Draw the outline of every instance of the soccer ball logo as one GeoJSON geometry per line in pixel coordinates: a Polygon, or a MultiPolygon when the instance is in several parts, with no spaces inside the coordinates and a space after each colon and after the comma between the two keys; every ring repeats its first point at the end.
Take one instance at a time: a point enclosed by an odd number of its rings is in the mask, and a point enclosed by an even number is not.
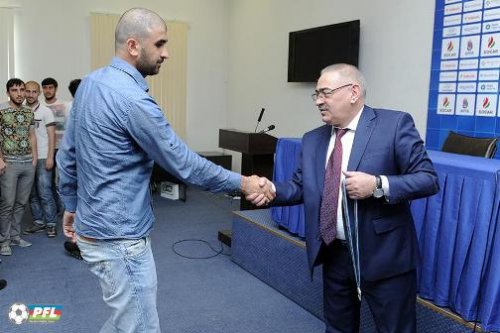
{"type": "Polygon", "coordinates": [[[28,317],[29,317],[29,313],[28,309],[26,305],[21,303],[15,303],[10,307],[9,318],[12,323],[19,325],[27,321],[28,317]]]}

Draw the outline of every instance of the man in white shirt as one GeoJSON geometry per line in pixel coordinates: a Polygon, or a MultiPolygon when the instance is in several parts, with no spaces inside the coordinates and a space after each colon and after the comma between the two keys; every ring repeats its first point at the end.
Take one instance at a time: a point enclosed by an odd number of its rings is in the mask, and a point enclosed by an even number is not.
{"type": "Polygon", "coordinates": [[[39,102],[40,86],[37,82],[30,81],[25,84],[26,90],[26,105],[32,109],[34,113],[35,123],[35,131],[37,140],[38,158],[36,168],[35,179],[30,197],[30,202],[33,221],[33,225],[24,231],[25,234],[40,232],[47,230],[47,237],[56,237],[57,209],[53,194],[53,187],[52,176],[54,169],[55,137],[55,131],[56,123],[52,111],[48,108],[39,102]]]}
{"type": "Polygon", "coordinates": [[[49,77],[44,79],[41,83],[44,96],[45,97],[44,104],[47,107],[52,111],[56,124],[56,149],[57,149],[64,133],[65,126],[69,111],[68,106],[68,102],[58,99],[56,95],[57,95],[58,83],[54,78],[49,77]]]}
{"type": "MultiPolygon", "coordinates": [[[[41,84],[44,97],[45,98],[43,104],[51,110],[53,114],[56,125],[55,130],[56,139],[55,144],[55,156],[56,154],[65,131],[66,123],[69,113],[68,101],[58,100],[57,95],[58,83],[53,77],[49,77],[42,80],[41,84]]],[[[62,202],[57,191],[57,169],[53,176],[53,187],[54,199],[56,203],[57,211],[62,213],[64,210],[62,202]]]]}

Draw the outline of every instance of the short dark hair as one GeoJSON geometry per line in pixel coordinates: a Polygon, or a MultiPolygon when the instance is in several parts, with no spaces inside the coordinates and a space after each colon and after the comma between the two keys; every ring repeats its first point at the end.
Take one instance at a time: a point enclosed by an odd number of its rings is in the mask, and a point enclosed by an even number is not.
{"type": "Polygon", "coordinates": [[[54,85],[55,88],[59,87],[57,82],[54,78],[50,77],[47,78],[43,79],[41,83],[42,87],[48,85],[54,85]]]}
{"type": "Polygon", "coordinates": [[[6,91],[8,92],[10,87],[17,86],[22,86],[26,84],[20,79],[18,78],[12,78],[8,80],[6,84],[6,91]]]}
{"type": "Polygon", "coordinates": [[[75,79],[71,81],[70,82],[68,88],[73,98],[75,96],[77,89],[81,81],[81,79],[75,79]]]}

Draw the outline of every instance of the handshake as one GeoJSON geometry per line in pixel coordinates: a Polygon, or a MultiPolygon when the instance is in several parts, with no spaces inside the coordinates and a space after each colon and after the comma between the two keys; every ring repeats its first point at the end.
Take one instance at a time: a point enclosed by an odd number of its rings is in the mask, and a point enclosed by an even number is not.
{"type": "Polygon", "coordinates": [[[245,194],[245,198],[253,204],[257,206],[264,206],[270,203],[276,196],[275,189],[271,181],[264,177],[259,177],[255,175],[249,176],[242,176],[241,181],[241,191],[245,194]]]}

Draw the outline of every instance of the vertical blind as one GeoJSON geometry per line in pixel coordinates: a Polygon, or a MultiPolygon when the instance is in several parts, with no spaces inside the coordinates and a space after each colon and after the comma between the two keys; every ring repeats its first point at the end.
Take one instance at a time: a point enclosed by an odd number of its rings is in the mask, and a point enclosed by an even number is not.
{"type": "MultiPolygon", "coordinates": [[[[187,62],[187,36],[188,24],[181,22],[167,21],[168,33],[168,43],[167,45],[169,56],[168,60],[163,63],[159,74],[147,78],[148,83],[150,88],[149,92],[160,106],[178,135],[185,140],[186,132],[187,62]]],[[[108,64],[114,55],[114,36],[115,28],[119,19],[120,15],[109,14],[91,13],[91,66],[92,70],[102,67],[108,64]]]]}
{"type": "Polygon", "coordinates": [[[13,29],[14,31],[13,16],[13,9],[5,8],[0,8],[0,81],[1,87],[5,87],[7,81],[14,76],[14,45],[13,40],[14,36],[13,29]]]}

